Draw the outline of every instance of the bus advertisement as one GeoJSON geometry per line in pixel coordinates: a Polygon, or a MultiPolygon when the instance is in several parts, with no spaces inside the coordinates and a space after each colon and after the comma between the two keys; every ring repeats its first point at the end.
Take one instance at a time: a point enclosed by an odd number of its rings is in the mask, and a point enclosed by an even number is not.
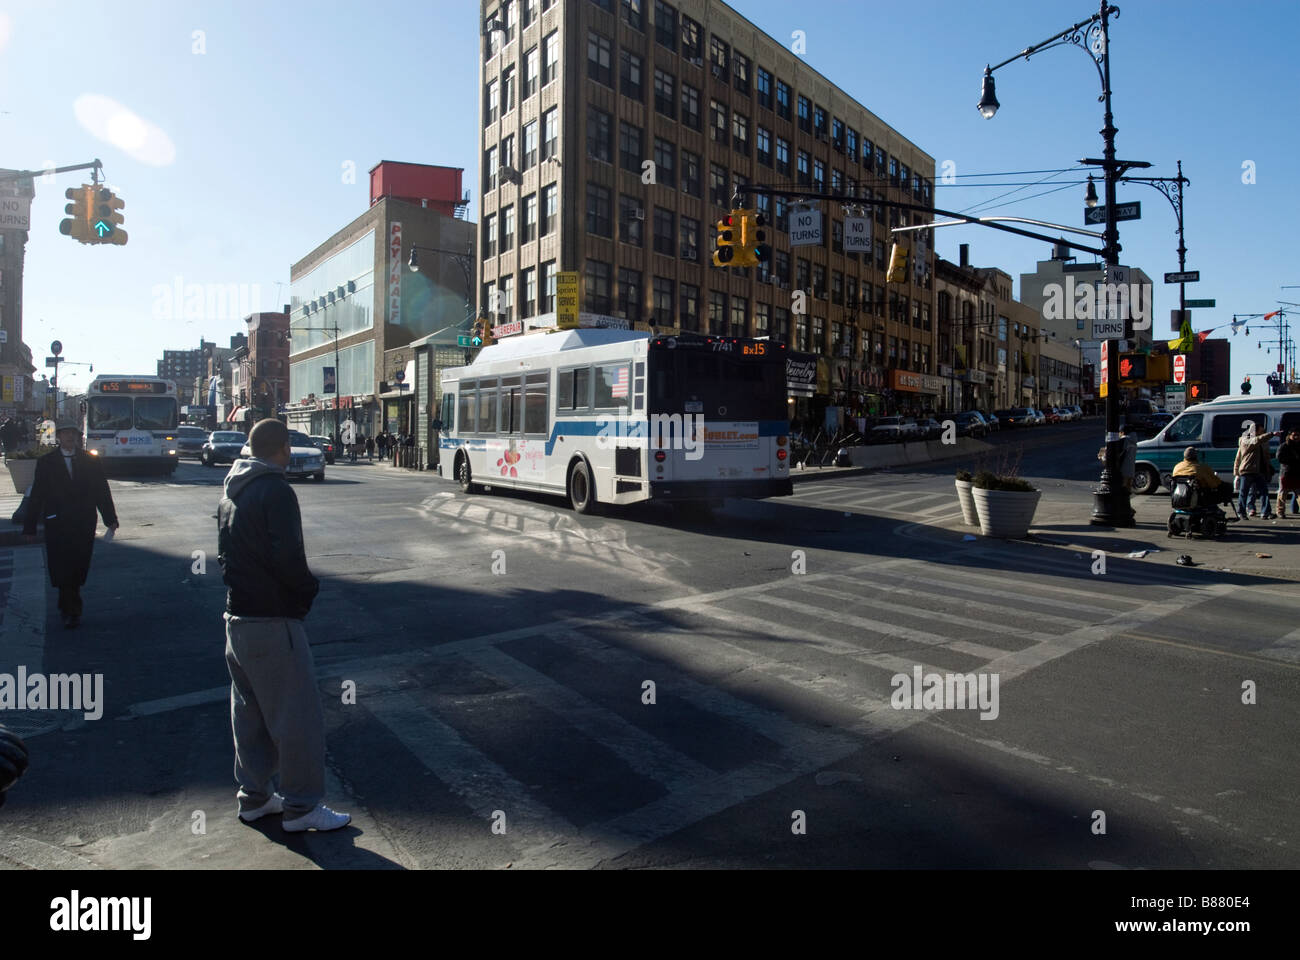
{"type": "Polygon", "coordinates": [[[83,432],[85,449],[103,463],[106,473],[117,469],[144,470],[165,474],[174,473],[178,462],[177,449],[178,403],[175,382],[152,376],[101,375],[92,380],[83,403],[83,432]]]}
{"type": "Polygon", "coordinates": [[[577,329],[513,338],[483,349],[471,365],[443,371],[439,471],[470,493],[481,487],[530,490],[566,496],[576,511],[585,513],[597,504],[626,504],[649,500],[718,505],[727,497],[756,499],[791,494],[784,344],[763,340],[686,335],[653,337],[650,333],[599,329],[577,329]]]}

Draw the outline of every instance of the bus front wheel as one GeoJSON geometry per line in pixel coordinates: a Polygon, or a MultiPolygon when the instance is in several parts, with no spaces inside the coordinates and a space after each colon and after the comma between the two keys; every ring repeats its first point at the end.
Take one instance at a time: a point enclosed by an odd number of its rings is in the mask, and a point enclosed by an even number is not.
{"type": "Polygon", "coordinates": [[[472,473],[467,455],[462,455],[457,459],[456,474],[456,478],[462,493],[469,494],[477,491],[477,485],[472,480],[472,473]]]}
{"type": "Polygon", "coordinates": [[[568,482],[568,497],[575,512],[581,514],[593,513],[597,502],[589,468],[584,461],[579,461],[571,469],[568,482]]]}

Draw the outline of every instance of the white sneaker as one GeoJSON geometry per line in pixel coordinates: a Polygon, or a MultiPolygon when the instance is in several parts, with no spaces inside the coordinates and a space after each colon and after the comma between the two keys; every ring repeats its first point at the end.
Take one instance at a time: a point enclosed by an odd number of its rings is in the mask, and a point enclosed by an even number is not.
{"type": "Polygon", "coordinates": [[[302,832],[311,830],[328,831],[339,829],[349,824],[351,819],[349,814],[334,811],[323,803],[319,803],[312,811],[304,816],[282,821],[282,827],[287,832],[302,832]]]}
{"type": "Polygon", "coordinates": [[[260,819],[265,816],[283,813],[283,798],[277,794],[273,794],[268,802],[261,807],[253,810],[240,811],[239,818],[246,823],[250,823],[260,819]]]}

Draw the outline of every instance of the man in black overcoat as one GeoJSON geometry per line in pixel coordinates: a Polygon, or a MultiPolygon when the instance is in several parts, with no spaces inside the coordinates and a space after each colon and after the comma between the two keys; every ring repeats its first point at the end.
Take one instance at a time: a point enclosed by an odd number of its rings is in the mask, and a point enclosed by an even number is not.
{"type": "Polygon", "coordinates": [[[78,627],[82,611],[81,586],[85,583],[90,565],[97,524],[97,510],[111,534],[117,530],[118,520],[107,481],[98,461],[80,448],[81,432],[77,425],[63,424],[56,429],[57,447],[37,462],[24,529],[28,542],[35,542],[37,521],[44,522],[48,573],[51,584],[59,590],[59,606],[65,628],[78,627]]]}

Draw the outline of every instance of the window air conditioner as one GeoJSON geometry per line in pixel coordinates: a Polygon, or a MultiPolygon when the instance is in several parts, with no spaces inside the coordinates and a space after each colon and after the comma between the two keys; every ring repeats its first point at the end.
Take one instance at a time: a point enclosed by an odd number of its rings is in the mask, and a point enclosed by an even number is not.
{"type": "Polygon", "coordinates": [[[326,296],[327,302],[331,304],[335,302],[336,297],[334,292],[330,291],[326,296]]]}
{"type": "Polygon", "coordinates": [[[356,289],[356,282],[351,280],[347,282],[346,287],[348,293],[354,293],[356,289]]]}

